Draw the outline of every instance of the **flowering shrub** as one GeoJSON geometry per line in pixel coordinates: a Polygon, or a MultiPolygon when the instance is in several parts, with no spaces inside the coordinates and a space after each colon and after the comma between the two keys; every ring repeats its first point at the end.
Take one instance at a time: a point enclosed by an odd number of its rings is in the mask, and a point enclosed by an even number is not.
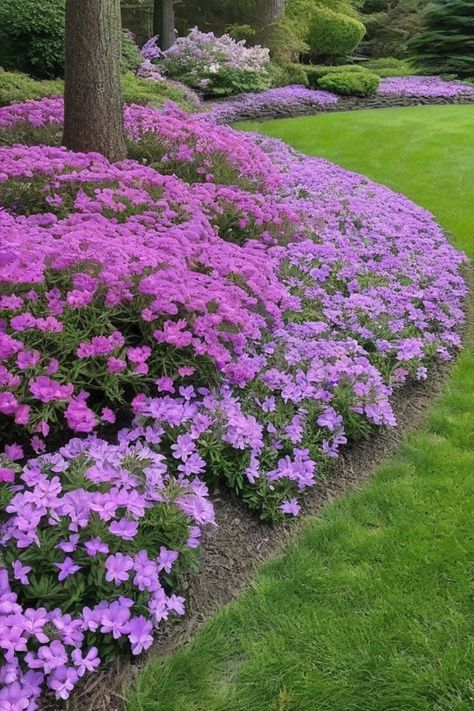
{"type": "MultiPolygon", "coordinates": [[[[29,700],[33,709],[43,683],[64,700],[85,671],[94,671],[102,660],[107,660],[126,647],[136,656],[151,645],[153,629],[171,614],[184,614],[184,599],[172,593],[176,567],[182,570],[189,565],[190,554],[198,546],[202,525],[215,522],[205,485],[183,473],[146,444],[122,442],[114,446],[94,438],[86,440],[73,440],[55,454],[31,460],[23,470],[15,494],[6,508],[9,517],[2,527],[3,563],[6,567],[0,571],[1,647],[5,662],[0,671],[2,708],[28,708],[13,705],[15,695],[29,700]]],[[[151,428],[148,437],[159,436],[159,430],[151,428]]]]}
{"type": "MultiPolygon", "coordinates": [[[[185,37],[178,38],[172,47],[162,53],[161,64],[171,77],[182,81],[193,88],[203,90],[207,95],[222,96],[249,91],[259,91],[270,87],[271,80],[265,69],[270,60],[268,50],[259,46],[247,47],[244,40],[237,42],[228,35],[217,37],[212,33],[203,33],[196,27],[185,37]]],[[[152,50],[151,42],[146,44],[146,54],[151,56],[152,50]]]]}
{"type": "Polygon", "coordinates": [[[432,97],[454,97],[460,95],[465,95],[474,94],[474,87],[460,82],[452,81],[445,81],[437,76],[406,76],[402,77],[389,77],[382,80],[379,87],[378,92],[383,94],[386,93],[406,95],[432,97]]]}
{"type": "Polygon", "coordinates": [[[266,110],[279,112],[299,113],[315,109],[323,109],[327,106],[336,104],[338,100],[337,96],[329,92],[310,89],[297,85],[291,85],[284,87],[271,89],[258,93],[246,93],[237,97],[214,103],[211,109],[210,113],[217,123],[231,123],[244,118],[259,118],[266,110]]]}

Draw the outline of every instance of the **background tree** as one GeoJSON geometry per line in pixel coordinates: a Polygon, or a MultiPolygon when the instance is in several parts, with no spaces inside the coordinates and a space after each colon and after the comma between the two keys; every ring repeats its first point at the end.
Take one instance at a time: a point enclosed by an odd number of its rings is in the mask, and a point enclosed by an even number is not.
{"type": "Polygon", "coordinates": [[[361,18],[367,28],[367,35],[360,49],[364,55],[372,57],[403,57],[407,55],[407,43],[412,37],[420,32],[424,27],[426,10],[429,0],[365,0],[361,10],[361,18]]]}
{"type": "Polygon", "coordinates": [[[174,4],[173,0],[154,0],[154,34],[159,36],[159,45],[162,50],[166,50],[174,44],[176,36],[175,29],[175,21],[174,4]]]}
{"type": "Polygon", "coordinates": [[[121,34],[120,0],[66,0],[65,61],[65,113],[63,141],[65,146],[73,150],[87,152],[94,151],[102,153],[112,161],[123,160],[127,154],[124,135],[122,101],[120,81],[121,34]]]}
{"type": "Polygon", "coordinates": [[[434,73],[453,73],[463,77],[472,77],[474,73],[474,5],[473,0],[440,0],[428,10],[426,31],[414,38],[409,44],[409,49],[415,53],[415,62],[424,69],[434,73]]]}

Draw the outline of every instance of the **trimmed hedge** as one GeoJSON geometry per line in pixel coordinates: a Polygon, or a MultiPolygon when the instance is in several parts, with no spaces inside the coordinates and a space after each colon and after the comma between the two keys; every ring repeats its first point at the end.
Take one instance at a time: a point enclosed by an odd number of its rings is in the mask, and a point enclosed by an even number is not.
{"type": "Polygon", "coordinates": [[[353,65],[337,65],[333,66],[323,65],[305,65],[304,67],[310,88],[319,88],[319,83],[320,79],[330,73],[357,73],[367,71],[359,65],[353,65]]]}
{"type": "Polygon", "coordinates": [[[375,95],[380,83],[380,78],[375,74],[368,71],[362,71],[358,72],[332,72],[321,78],[318,85],[322,89],[343,95],[366,97],[375,95]]]}
{"type": "Polygon", "coordinates": [[[365,34],[365,26],[357,19],[333,11],[327,8],[319,7],[314,10],[309,26],[308,42],[311,56],[320,59],[330,59],[343,57],[349,54],[358,46],[365,34]]]}

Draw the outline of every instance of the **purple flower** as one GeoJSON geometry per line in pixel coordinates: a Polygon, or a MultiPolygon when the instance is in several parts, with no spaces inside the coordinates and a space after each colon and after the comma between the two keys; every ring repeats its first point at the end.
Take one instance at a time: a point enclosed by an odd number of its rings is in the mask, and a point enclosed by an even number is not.
{"type": "Polygon", "coordinates": [[[13,570],[15,579],[20,581],[24,585],[29,585],[28,573],[33,569],[29,566],[24,565],[18,560],[13,563],[13,570]]]}
{"type": "Polygon", "coordinates": [[[129,572],[133,567],[133,561],[131,557],[127,555],[123,555],[122,553],[117,553],[117,554],[109,556],[105,562],[106,574],[105,578],[109,582],[113,582],[117,585],[121,584],[129,579],[129,572]]]}
{"type": "Polygon", "coordinates": [[[133,539],[136,535],[138,531],[138,523],[135,521],[131,521],[125,518],[122,518],[118,521],[114,521],[110,524],[109,529],[112,534],[117,536],[123,539],[128,541],[133,539]]]}
{"type": "Polygon", "coordinates": [[[105,634],[112,634],[114,639],[119,639],[120,636],[127,634],[130,628],[129,622],[130,618],[130,609],[117,601],[112,603],[102,612],[101,619],[101,632],[105,634]]]}
{"type": "Polygon", "coordinates": [[[158,567],[159,571],[163,570],[167,573],[170,573],[173,565],[179,557],[179,553],[175,551],[170,550],[162,546],[160,550],[159,556],[157,557],[158,567]]]}
{"type": "Polygon", "coordinates": [[[100,664],[100,659],[98,656],[98,651],[96,647],[91,647],[85,656],[80,649],[74,649],[71,654],[72,661],[76,667],[78,677],[82,677],[87,672],[94,672],[100,664]]]}
{"type": "Polygon", "coordinates": [[[129,629],[129,638],[132,648],[132,655],[138,655],[150,647],[153,641],[153,638],[151,634],[153,627],[152,623],[141,616],[138,617],[135,617],[130,620],[129,629]]]}
{"type": "Polygon", "coordinates": [[[49,677],[48,682],[48,687],[55,692],[55,698],[65,700],[69,698],[70,694],[78,680],[78,675],[75,669],[70,667],[62,666],[59,668],[55,669],[49,677]]]}
{"type": "Polygon", "coordinates": [[[294,516],[298,516],[301,510],[301,506],[298,504],[296,497],[291,499],[283,502],[279,509],[284,513],[292,515],[294,516]]]}
{"type": "Polygon", "coordinates": [[[72,558],[68,556],[62,563],[54,563],[54,566],[58,568],[59,570],[58,580],[61,581],[65,580],[66,578],[80,570],[81,566],[75,564],[72,558]]]}
{"type": "Polygon", "coordinates": [[[97,537],[85,542],[84,545],[88,556],[92,557],[98,554],[105,554],[109,553],[109,546],[101,541],[101,539],[97,537]]]}

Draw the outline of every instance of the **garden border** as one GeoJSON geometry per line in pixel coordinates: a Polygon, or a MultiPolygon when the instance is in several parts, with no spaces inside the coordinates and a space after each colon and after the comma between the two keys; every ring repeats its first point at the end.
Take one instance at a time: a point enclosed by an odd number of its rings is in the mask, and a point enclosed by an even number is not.
{"type": "MultiPolygon", "coordinates": [[[[269,120],[302,116],[315,115],[321,113],[370,109],[379,109],[431,105],[474,104],[474,94],[461,94],[451,97],[431,97],[415,95],[388,94],[378,94],[373,97],[338,97],[338,102],[334,104],[322,105],[303,105],[299,108],[294,106],[266,106],[260,109],[253,109],[243,108],[240,112],[235,108],[235,116],[231,122],[250,120],[269,120]]],[[[226,103],[231,103],[235,105],[238,101],[239,95],[231,97],[208,102],[209,106],[215,105],[219,106],[226,103]]],[[[225,122],[218,119],[218,123],[225,122]]]]}
{"type": "MultiPolygon", "coordinates": [[[[284,548],[300,535],[308,516],[317,516],[326,505],[350,492],[359,490],[373,475],[376,469],[393,453],[409,433],[419,430],[425,422],[431,404],[440,394],[453,366],[452,362],[436,365],[427,381],[411,383],[399,389],[392,402],[398,424],[395,428],[374,429],[367,440],[350,445],[340,454],[327,478],[320,481],[306,493],[302,501],[302,517],[277,524],[262,523],[237,497],[225,490],[215,491],[211,498],[215,508],[217,527],[209,527],[204,531],[201,548],[202,554],[199,570],[182,580],[183,593],[186,597],[186,614],[184,618],[166,623],[157,632],[150,651],[135,661],[119,656],[112,666],[86,677],[66,702],[58,702],[51,696],[46,696],[43,701],[42,711],[125,711],[126,698],[122,695],[124,686],[132,684],[149,659],[168,655],[190,642],[204,624],[220,609],[246,590],[258,566],[270,557],[281,555],[284,548]]],[[[472,289],[473,280],[468,273],[466,277],[472,289]]]]}

